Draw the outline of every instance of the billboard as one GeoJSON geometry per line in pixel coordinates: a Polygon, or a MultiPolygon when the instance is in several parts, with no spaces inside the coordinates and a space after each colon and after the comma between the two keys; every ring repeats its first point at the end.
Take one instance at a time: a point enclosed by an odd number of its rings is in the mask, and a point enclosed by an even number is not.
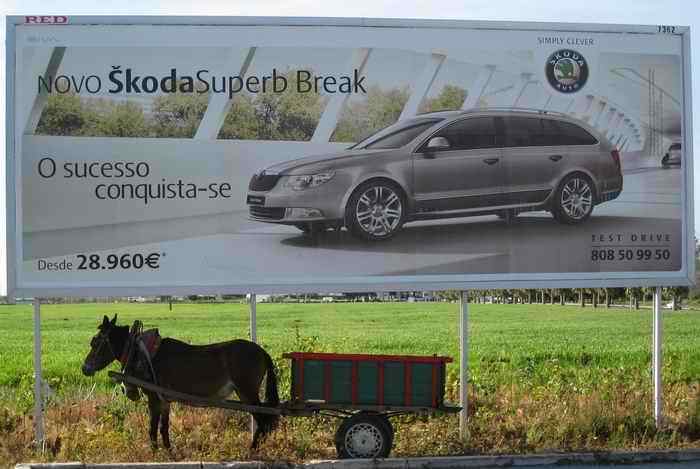
{"type": "Polygon", "coordinates": [[[67,17],[8,17],[8,283],[18,296],[408,290],[412,289],[686,285],[694,280],[692,169],[689,34],[687,27],[319,18],[67,17]]]}

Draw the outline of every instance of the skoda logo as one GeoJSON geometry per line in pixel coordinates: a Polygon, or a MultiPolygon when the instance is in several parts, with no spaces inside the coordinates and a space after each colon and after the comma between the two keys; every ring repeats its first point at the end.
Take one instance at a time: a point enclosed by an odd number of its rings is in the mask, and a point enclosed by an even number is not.
{"type": "Polygon", "coordinates": [[[579,53],[570,49],[561,49],[550,55],[546,64],[545,71],[547,79],[551,86],[563,93],[572,93],[581,89],[585,84],[589,75],[588,65],[584,57],[579,53]]]}

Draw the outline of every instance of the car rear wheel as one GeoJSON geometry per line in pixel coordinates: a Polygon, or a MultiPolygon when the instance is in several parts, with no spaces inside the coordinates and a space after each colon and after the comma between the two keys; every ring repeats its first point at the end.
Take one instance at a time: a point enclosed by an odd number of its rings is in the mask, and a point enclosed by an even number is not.
{"type": "Polygon", "coordinates": [[[575,224],[583,222],[591,215],[595,202],[594,186],[590,178],[582,174],[573,174],[566,177],[561,183],[556,191],[553,203],[552,213],[556,220],[565,224],[575,224]]]}
{"type": "Polygon", "coordinates": [[[360,238],[372,241],[384,240],[393,237],[401,228],[405,218],[406,207],[402,190],[396,184],[383,180],[376,180],[362,184],[352,194],[346,208],[346,225],[352,234],[360,238]]]}

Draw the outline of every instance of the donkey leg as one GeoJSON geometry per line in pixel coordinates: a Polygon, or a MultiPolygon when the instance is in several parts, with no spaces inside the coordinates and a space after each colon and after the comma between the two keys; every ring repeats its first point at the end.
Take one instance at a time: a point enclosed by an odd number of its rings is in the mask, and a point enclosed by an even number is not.
{"type": "Polygon", "coordinates": [[[271,416],[266,414],[252,414],[255,421],[256,427],[251,445],[251,449],[257,449],[263,437],[265,437],[270,431],[270,427],[269,420],[271,416]]]}
{"type": "MultiPolygon", "coordinates": [[[[251,405],[260,405],[261,403],[253,387],[247,385],[237,387],[237,392],[241,401],[244,403],[251,405]]],[[[261,437],[265,434],[265,428],[264,415],[253,413],[251,414],[255,421],[255,429],[256,427],[251,445],[251,449],[256,449],[259,445],[261,437]]]]}
{"type": "Polygon", "coordinates": [[[148,404],[150,416],[150,424],[149,433],[151,444],[153,450],[157,449],[158,445],[157,439],[158,431],[158,427],[160,419],[161,413],[160,402],[157,396],[149,394],[148,397],[148,404]]]}
{"type": "Polygon", "coordinates": [[[169,435],[169,421],[170,403],[163,401],[160,406],[161,412],[161,433],[163,444],[166,449],[170,450],[171,446],[169,435]]]}

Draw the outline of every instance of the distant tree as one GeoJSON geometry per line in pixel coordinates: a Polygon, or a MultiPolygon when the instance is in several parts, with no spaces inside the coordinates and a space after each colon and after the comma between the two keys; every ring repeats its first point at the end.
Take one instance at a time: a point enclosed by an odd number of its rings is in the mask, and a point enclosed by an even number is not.
{"type": "Polygon", "coordinates": [[[321,94],[312,91],[304,93],[297,92],[297,70],[291,69],[283,74],[288,83],[284,92],[267,92],[254,95],[246,94],[240,94],[234,97],[231,108],[226,117],[218,138],[227,139],[249,139],[307,141],[312,137],[328,98],[321,94]]]}
{"type": "Polygon", "coordinates": [[[91,124],[86,131],[86,135],[92,136],[115,137],[145,137],[150,136],[150,129],[149,124],[146,120],[141,106],[132,102],[112,103],[114,102],[100,100],[95,106],[97,117],[91,124]]]}
{"type": "Polygon", "coordinates": [[[147,120],[140,105],[130,102],[116,103],[106,99],[91,100],[87,101],[75,94],[65,94],[63,95],[49,95],[37,127],[36,133],[40,135],[130,137],[144,137],[150,135],[150,125],[147,120]]]}
{"type": "Polygon", "coordinates": [[[345,142],[356,142],[373,133],[397,121],[410,95],[410,91],[407,86],[384,89],[376,85],[368,87],[366,99],[354,100],[349,100],[341,115],[335,131],[332,137],[332,141],[345,142]]]}
{"type": "Polygon", "coordinates": [[[444,291],[439,291],[435,292],[435,296],[441,299],[448,301],[456,301],[460,299],[461,292],[458,290],[442,290],[444,291]]]}
{"type": "Polygon", "coordinates": [[[176,92],[159,96],[154,99],[152,110],[153,128],[154,136],[165,138],[193,138],[209,103],[209,93],[186,93],[176,92]]]}
{"type": "Polygon", "coordinates": [[[78,95],[74,94],[52,94],[47,97],[47,103],[42,113],[35,133],[39,135],[70,136],[79,136],[83,134],[90,122],[96,119],[95,113],[87,106],[83,103],[78,95]]]}
{"type": "Polygon", "coordinates": [[[247,94],[238,94],[232,101],[230,109],[226,116],[222,127],[219,132],[218,139],[254,140],[258,138],[258,127],[256,111],[254,105],[252,96],[247,94]]]}
{"type": "Polygon", "coordinates": [[[643,293],[643,289],[640,287],[635,287],[631,288],[627,288],[626,291],[629,297],[630,301],[629,305],[629,309],[639,309],[639,300],[643,293]]]}
{"type": "Polygon", "coordinates": [[[681,300],[684,298],[688,298],[690,291],[688,287],[671,287],[663,289],[663,294],[671,298],[672,309],[676,310],[680,309],[681,305],[681,300]]]}
{"type": "Polygon", "coordinates": [[[448,84],[444,86],[440,92],[435,98],[426,98],[420,108],[420,113],[433,112],[445,110],[457,110],[461,108],[467,96],[467,92],[465,89],[455,85],[448,84]]]}

